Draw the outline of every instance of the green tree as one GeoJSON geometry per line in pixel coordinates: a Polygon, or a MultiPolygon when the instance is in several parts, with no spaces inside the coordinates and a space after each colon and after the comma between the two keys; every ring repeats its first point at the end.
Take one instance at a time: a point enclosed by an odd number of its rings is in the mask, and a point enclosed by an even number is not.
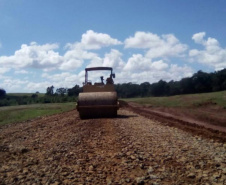
{"type": "Polygon", "coordinates": [[[78,95],[82,90],[81,86],[80,88],[79,85],[75,85],[73,88],[69,89],[67,89],[68,96],[78,96],[78,95]]]}
{"type": "Polygon", "coordinates": [[[166,82],[162,80],[158,81],[160,82],[154,83],[151,85],[151,94],[154,96],[167,96],[169,93],[169,87],[167,83],[168,82],[166,82]]]}
{"type": "Polygon", "coordinates": [[[31,97],[33,98],[37,98],[39,96],[36,94],[32,94],[31,97]]]}
{"type": "Polygon", "coordinates": [[[65,88],[61,88],[63,87],[56,89],[56,94],[63,96],[65,96],[63,95],[67,93],[67,89],[65,88]]]}
{"type": "Polygon", "coordinates": [[[149,82],[143,82],[145,83],[141,83],[140,86],[140,93],[142,97],[149,96],[150,94],[150,86],[151,86],[149,82]]]}
{"type": "Polygon", "coordinates": [[[53,95],[54,93],[54,86],[53,85],[49,87],[47,87],[46,91],[46,95],[53,95]]]}
{"type": "Polygon", "coordinates": [[[6,94],[6,91],[4,89],[0,88],[0,98],[4,98],[6,94]]]}
{"type": "Polygon", "coordinates": [[[211,79],[210,74],[203,72],[201,70],[199,71],[192,76],[193,85],[195,89],[195,93],[199,93],[210,92],[212,91],[211,83],[211,79]]]}
{"type": "Polygon", "coordinates": [[[188,77],[186,78],[184,78],[179,81],[180,90],[180,94],[190,94],[195,92],[194,90],[193,83],[192,79],[188,77]]]}
{"type": "Polygon", "coordinates": [[[180,83],[178,82],[176,82],[172,80],[173,81],[168,82],[169,90],[168,95],[172,96],[173,95],[180,94],[181,93],[180,88],[180,83]]]}

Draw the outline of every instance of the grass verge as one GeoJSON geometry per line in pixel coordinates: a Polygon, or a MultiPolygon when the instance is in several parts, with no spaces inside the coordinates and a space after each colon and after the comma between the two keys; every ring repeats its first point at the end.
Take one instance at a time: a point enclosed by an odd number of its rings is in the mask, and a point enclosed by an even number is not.
{"type": "Polygon", "coordinates": [[[124,101],[131,102],[139,103],[139,104],[157,107],[194,107],[211,104],[215,104],[226,109],[226,91],[222,91],[218,92],[210,93],[194,94],[186,95],[181,95],[166,97],[155,97],[139,98],[135,98],[123,99],[124,101]]]}
{"type": "Polygon", "coordinates": [[[68,111],[75,109],[76,104],[74,103],[54,103],[50,104],[42,104],[24,105],[16,106],[0,107],[0,125],[2,125],[12,123],[19,122],[36,118],[40,116],[44,116],[49,115],[60,113],[68,111]]]}

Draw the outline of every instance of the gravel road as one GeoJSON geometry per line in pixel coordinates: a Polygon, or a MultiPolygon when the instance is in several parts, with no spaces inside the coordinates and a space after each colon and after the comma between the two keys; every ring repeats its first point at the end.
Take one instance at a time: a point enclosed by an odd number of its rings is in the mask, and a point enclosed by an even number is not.
{"type": "Polygon", "coordinates": [[[21,123],[12,124],[0,127],[0,184],[52,184],[54,185],[63,184],[151,184],[155,185],[160,184],[226,184],[226,142],[205,137],[175,127],[169,126],[150,118],[149,119],[131,111],[124,109],[120,109],[118,118],[112,119],[98,119],[80,120],[76,110],[61,114],[41,118],[21,123]]]}

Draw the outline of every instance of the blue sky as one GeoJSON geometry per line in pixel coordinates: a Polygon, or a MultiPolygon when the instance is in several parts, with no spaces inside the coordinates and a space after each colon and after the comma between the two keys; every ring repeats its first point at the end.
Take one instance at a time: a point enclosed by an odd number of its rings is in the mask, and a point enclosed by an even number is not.
{"type": "Polygon", "coordinates": [[[153,83],[162,79],[168,81],[190,76],[199,70],[210,72],[226,68],[226,0],[191,0],[187,1],[179,0],[116,0],[112,1],[106,0],[63,0],[0,0],[0,88],[4,88],[8,92],[45,92],[47,87],[52,85],[56,88],[61,87],[71,88],[76,84],[81,85],[84,80],[84,68],[92,66],[108,66],[113,67],[116,74],[115,83],[121,83],[128,82],[139,83],[147,81],[153,83]]]}

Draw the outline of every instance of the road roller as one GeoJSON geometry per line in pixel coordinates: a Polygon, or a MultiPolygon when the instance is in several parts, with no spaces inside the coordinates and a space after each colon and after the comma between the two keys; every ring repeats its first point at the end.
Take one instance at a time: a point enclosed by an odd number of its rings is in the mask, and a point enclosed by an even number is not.
{"type": "Polygon", "coordinates": [[[79,113],[81,119],[93,118],[102,117],[117,117],[117,111],[119,108],[119,104],[117,96],[117,92],[115,91],[113,78],[115,78],[115,74],[113,73],[113,69],[110,67],[92,67],[90,68],[85,68],[85,81],[83,84],[83,92],[79,93],[77,104],[77,109],[79,113]],[[108,71],[109,75],[105,81],[103,76],[100,76],[100,80],[99,82],[91,83],[93,82],[88,79],[88,72],[90,72],[91,71],[108,71]]]}

